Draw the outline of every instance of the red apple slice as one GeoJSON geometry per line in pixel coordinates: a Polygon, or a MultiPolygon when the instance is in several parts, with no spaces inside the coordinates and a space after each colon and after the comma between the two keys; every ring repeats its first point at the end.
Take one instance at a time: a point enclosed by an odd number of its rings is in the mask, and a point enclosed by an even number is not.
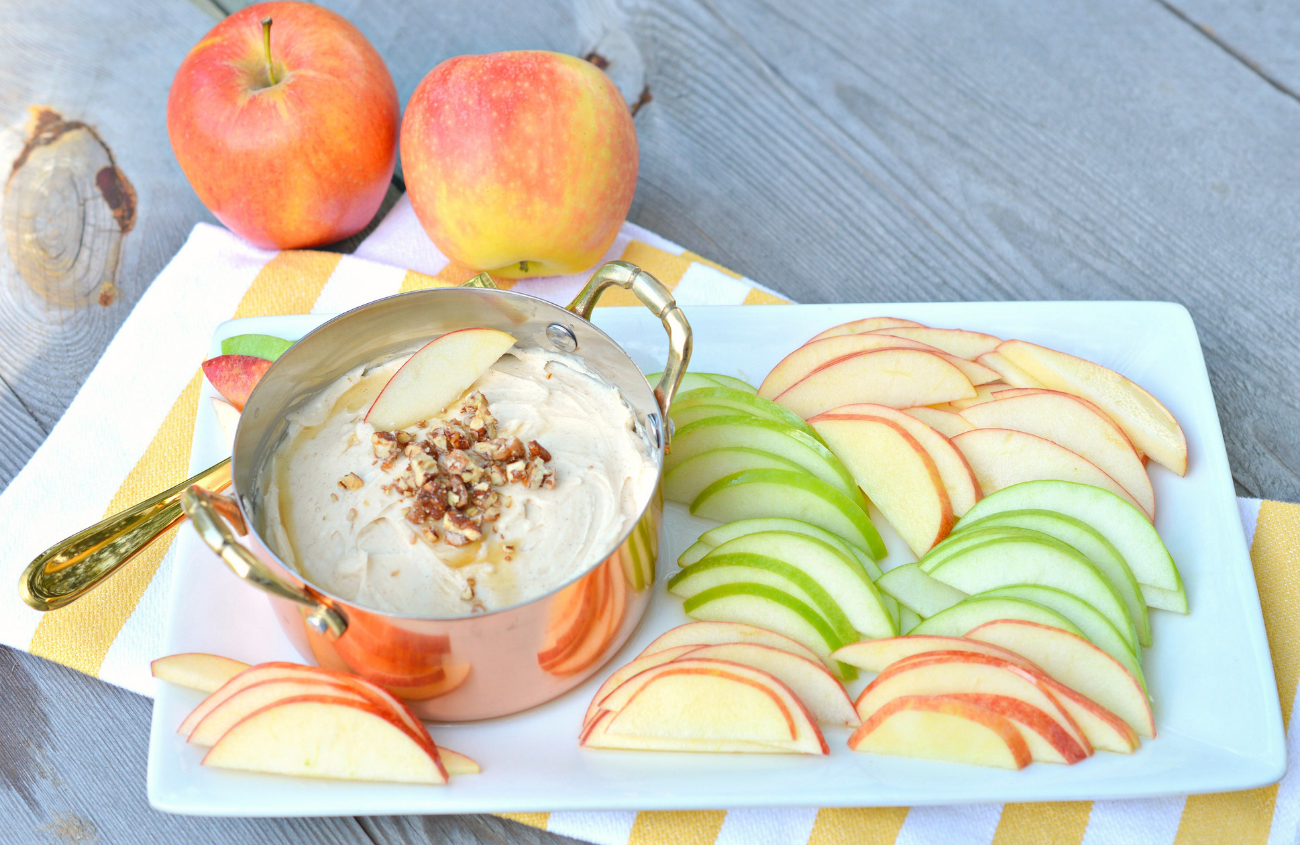
{"type": "Polygon", "coordinates": [[[1092,746],[1086,733],[1075,721],[1071,714],[1049,689],[1052,680],[1041,673],[997,657],[965,651],[923,653],[897,661],[865,688],[854,705],[865,725],[875,712],[892,700],[903,696],[924,695],[945,695],[971,692],[1012,697],[1044,712],[1061,726],[1081,747],[1090,750],[1092,746]]]}
{"type": "Polygon", "coordinates": [[[935,462],[915,438],[896,423],[879,417],[842,415],[826,413],[810,418],[809,423],[850,472],[867,497],[878,507],[916,555],[922,555],[947,535],[954,524],[952,504],[935,462]]]}
{"type": "Polygon", "coordinates": [[[798,642],[781,634],[755,626],[736,622],[712,621],[698,621],[677,626],[661,635],[641,652],[642,657],[680,646],[717,645],[731,643],[753,643],[772,647],[816,661],[820,660],[817,654],[798,642]]]}
{"type": "Polygon", "coordinates": [[[1046,713],[1011,697],[978,693],[957,693],[946,697],[980,706],[999,714],[1015,724],[1025,741],[1033,760],[1037,762],[1071,765],[1091,756],[1091,750],[1087,750],[1046,713]]]}
{"type": "Polygon", "coordinates": [[[959,369],[939,356],[921,350],[892,348],[852,354],[821,366],[782,392],[774,401],[805,418],[844,404],[866,402],[899,408],[926,405],[974,396],[975,387],[959,369]]]}
{"type": "Polygon", "coordinates": [[[1024,341],[1012,340],[1001,344],[996,350],[1048,388],[1081,396],[1098,406],[1122,428],[1136,448],[1179,475],[1186,475],[1187,447],[1185,434],[1172,414],[1148,392],[1124,376],[1092,362],[1024,341]]]}
{"type": "Polygon", "coordinates": [[[449,776],[436,755],[386,718],[378,708],[373,705],[291,698],[256,711],[229,729],[209,751],[201,763],[228,769],[321,778],[429,784],[445,784],[449,776]]]}
{"type": "Polygon", "coordinates": [[[776,365],[761,384],[758,395],[764,398],[772,399],[822,365],[854,353],[890,348],[910,348],[929,352],[943,358],[963,372],[972,383],[976,385],[998,380],[999,376],[996,372],[975,362],[966,360],[920,342],[885,335],[867,334],[848,334],[812,341],[797,349],[776,365]]]}
{"type": "Polygon", "coordinates": [[[805,707],[788,687],[766,672],[725,661],[682,659],[643,671],[618,687],[602,702],[602,710],[612,713],[612,718],[597,717],[584,733],[582,744],[591,747],[679,750],[756,751],[819,754],[830,753],[822,734],[805,707]]]}
{"type": "Polygon", "coordinates": [[[481,767],[476,761],[466,755],[440,746],[439,756],[448,775],[464,775],[481,773],[481,767]]]}
{"type": "Polygon", "coordinates": [[[975,428],[958,412],[922,406],[902,409],[903,412],[927,424],[946,437],[950,438],[975,428]]]}
{"type": "MultiPolygon", "coordinates": [[[[370,700],[345,686],[312,681],[267,681],[247,687],[222,702],[201,719],[187,738],[187,742],[204,747],[212,746],[233,726],[255,712],[280,701],[292,698],[303,698],[357,703],[365,703],[370,700]]],[[[395,714],[384,714],[400,728],[405,728],[395,714]]]]}
{"type": "Polygon", "coordinates": [[[873,330],[874,334],[882,334],[919,341],[965,359],[973,361],[983,354],[997,349],[1002,340],[988,334],[957,329],[946,329],[923,327],[890,327],[873,330]]]}
{"type": "Polygon", "coordinates": [[[1121,718],[1141,737],[1152,738],[1156,733],[1150,702],[1141,685],[1127,669],[1108,654],[1081,637],[1060,629],[1021,620],[1000,620],[984,624],[968,633],[968,638],[1010,650],[1031,660],[1053,679],[1085,696],[1121,718]]]}
{"type": "Polygon", "coordinates": [[[220,428],[229,447],[233,448],[237,428],[241,414],[241,412],[228,402],[216,397],[211,397],[212,407],[220,428]]]}
{"type": "Polygon", "coordinates": [[[649,654],[644,654],[615,670],[602,684],[594,695],[583,719],[583,726],[588,725],[601,711],[600,705],[608,695],[632,677],[648,669],[671,662],[676,658],[697,650],[704,646],[690,645],[683,645],[668,648],[649,654]]]}
{"type": "Polygon", "coordinates": [[[1040,480],[1062,480],[1098,487],[1114,493],[1145,514],[1140,505],[1127,490],[1097,466],[1076,453],[1044,438],[1023,432],[1005,429],[990,428],[974,430],[957,436],[951,440],[963,454],[974,473],[984,497],[1021,482],[1040,480]]]}
{"type": "Polygon", "coordinates": [[[877,329],[895,327],[922,327],[923,324],[901,318],[883,317],[873,317],[852,321],[827,329],[812,338],[810,342],[829,337],[869,332],[877,329]]]}
{"type": "Polygon", "coordinates": [[[189,688],[209,693],[214,692],[236,675],[249,668],[249,664],[221,656],[203,653],[180,653],[156,659],[151,664],[152,675],[156,678],[189,688]]]}
{"type": "Polygon", "coordinates": [[[366,420],[378,430],[390,431],[407,428],[422,420],[431,419],[444,411],[455,401],[515,343],[515,338],[505,332],[484,328],[468,328],[442,335],[415,352],[390,379],[367,412],[366,420]]]}
{"type": "Polygon", "coordinates": [[[914,438],[933,460],[950,499],[954,516],[959,517],[965,514],[981,497],[979,485],[964,457],[948,438],[920,419],[905,412],[875,404],[854,404],[832,409],[828,415],[873,416],[895,423],[914,438]]]}
{"type": "Polygon", "coordinates": [[[864,722],[848,741],[849,748],[855,751],[1010,769],[1022,769],[1032,761],[1030,750],[1020,730],[1008,719],[985,707],[950,697],[924,695],[899,697],[889,702],[864,722]]]}
{"type": "Polygon", "coordinates": [[[820,660],[813,660],[763,645],[742,643],[734,643],[700,647],[687,655],[681,655],[678,659],[707,660],[711,659],[737,663],[767,672],[790,688],[818,723],[854,727],[860,725],[860,720],[844,687],[824,666],[820,660]]]}
{"type": "Polygon", "coordinates": [[[977,362],[999,373],[1003,381],[1017,388],[1042,388],[1042,384],[999,352],[995,350],[978,356],[977,362]]]}
{"type": "Polygon", "coordinates": [[[1016,653],[999,646],[964,638],[927,635],[912,635],[899,637],[860,641],[843,647],[833,653],[832,658],[869,671],[881,673],[897,662],[917,655],[941,652],[962,651],[989,655],[1029,669],[1038,669],[1033,663],[1016,653]]]}
{"type": "Polygon", "coordinates": [[[1102,470],[1129,493],[1149,518],[1154,518],[1155,510],[1154,490],[1143,463],[1128,439],[1109,419],[1093,410],[1090,404],[1064,393],[1052,391],[1036,391],[1008,397],[997,393],[998,400],[965,408],[961,414],[976,427],[1017,430],[1044,438],[1079,455],[1102,470]]]}
{"type": "Polygon", "coordinates": [[[203,362],[202,368],[208,380],[226,400],[241,412],[256,385],[272,364],[270,360],[244,355],[222,355],[203,362]]]}

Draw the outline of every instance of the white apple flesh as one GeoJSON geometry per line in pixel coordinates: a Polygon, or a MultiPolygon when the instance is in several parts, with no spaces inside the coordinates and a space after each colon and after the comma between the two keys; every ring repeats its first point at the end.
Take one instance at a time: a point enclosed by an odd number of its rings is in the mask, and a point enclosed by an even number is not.
{"type": "Polygon", "coordinates": [[[833,408],[852,403],[874,403],[899,408],[927,405],[975,396],[975,388],[961,370],[939,356],[921,350],[890,348],[853,354],[820,366],[777,396],[775,401],[805,419],[833,408]]]}
{"type": "Polygon", "coordinates": [[[485,328],[467,328],[444,334],[419,349],[394,373],[368,411],[365,420],[381,432],[408,428],[420,421],[432,419],[443,412],[453,403],[516,342],[514,337],[504,332],[485,328]]]}

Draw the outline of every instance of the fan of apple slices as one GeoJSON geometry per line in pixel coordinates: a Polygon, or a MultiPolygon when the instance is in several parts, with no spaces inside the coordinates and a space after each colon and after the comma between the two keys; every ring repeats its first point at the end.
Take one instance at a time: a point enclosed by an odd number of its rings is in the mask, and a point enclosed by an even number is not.
{"type": "Polygon", "coordinates": [[[246,771],[323,778],[439,785],[447,783],[449,775],[479,773],[479,764],[464,755],[436,745],[423,724],[396,697],[381,687],[357,677],[316,667],[287,663],[248,664],[212,654],[183,653],[154,660],[151,671],[158,679],[210,693],[177,729],[192,744],[208,748],[202,765],[246,771]]]}

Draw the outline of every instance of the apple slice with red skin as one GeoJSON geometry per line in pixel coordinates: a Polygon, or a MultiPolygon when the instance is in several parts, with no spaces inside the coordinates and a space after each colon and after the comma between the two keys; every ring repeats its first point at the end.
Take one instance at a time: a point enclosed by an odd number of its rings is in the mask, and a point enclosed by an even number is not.
{"type": "Polygon", "coordinates": [[[646,647],[639,656],[647,656],[664,650],[681,646],[717,645],[732,643],[754,643],[779,649],[805,658],[815,662],[820,661],[820,656],[802,644],[784,635],[745,623],[720,621],[697,621],[677,626],[661,635],[646,647]]]}
{"type": "Polygon", "coordinates": [[[1016,388],[1039,388],[1043,387],[1042,383],[1000,353],[995,350],[980,355],[976,358],[977,362],[999,373],[1003,381],[1016,388]]]}
{"type": "Polygon", "coordinates": [[[1071,765],[1091,756],[1092,751],[1083,747],[1057,722],[1041,710],[1011,697],[978,693],[955,693],[945,697],[978,705],[999,714],[1015,724],[1024,739],[1035,762],[1071,765]]]}
{"type": "Polygon", "coordinates": [[[1078,454],[1047,439],[1023,432],[1006,429],[987,428],[974,430],[954,437],[952,441],[963,454],[978,480],[984,497],[1022,482],[1042,480],[1061,480],[1099,487],[1115,494],[1150,518],[1128,491],[1097,466],[1078,454]]]}
{"type": "Polygon", "coordinates": [[[422,420],[429,420],[446,410],[455,401],[515,343],[515,338],[507,333],[487,328],[467,328],[444,334],[417,350],[393,375],[376,398],[364,419],[378,430],[389,431],[407,428],[422,420]]]}
{"type": "Polygon", "coordinates": [[[902,412],[927,424],[949,439],[957,435],[974,429],[974,426],[957,412],[922,406],[902,409],[902,412]]]}
{"type": "Polygon", "coordinates": [[[678,657],[688,654],[704,647],[697,645],[683,645],[668,648],[649,654],[643,654],[615,670],[602,684],[593,696],[583,719],[583,726],[588,725],[601,711],[600,705],[607,696],[626,681],[645,670],[671,662],[678,657]]]}
{"type": "Polygon", "coordinates": [[[250,668],[250,664],[217,655],[202,653],[180,653],[159,658],[151,662],[151,673],[156,678],[185,687],[208,693],[214,692],[237,674],[250,668]]]}
{"type": "Polygon", "coordinates": [[[747,666],[719,660],[693,660],[687,657],[640,672],[623,683],[605,698],[600,709],[613,714],[612,718],[598,716],[584,732],[582,744],[589,747],[685,750],[752,751],[828,754],[829,750],[813,718],[792,690],[772,675],[747,666]]]}
{"type": "Polygon", "coordinates": [[[964,330],[922,327],[889,327],[873,330],[874,334],[884,334],[896,337],[916,340],[962,358],[973,361],[982,354],[996,350],[1003,341],[989,334],[964,330]]]}
{"type": "Polygon", "coordinates": [[[844,646],[832,654],[832,658],[869,671],[881,673],[897,662],[917,655],[941,652],[965,651],[997,657],[1029,669],[1038,669],[1031,661],[1016,653],[1000,646],[964,638],[929,635],[912,635],[872,640],[864,640],[844,646]]]}
{"type": "Polygon", "coordinates": [[[763,398],[772,399],[822,365],[851,354],[885,348],[904,348],[917,349],[937,355],[957,367],[975,385],[999,380],[997,372],[980,364],[955,356],[923,343],[902,338],[867,333],[835,336],[812,341],[790,353],[771,370],[760,387],[758,395],[763,398]]]}
{"type": "Polygon", "coordinates": [[[212,408],[218,424],[229,447],[233,449],[237,429],[241,414],[232,404],[218,397],[211,397],[212,408]]]}
{"type": "Polygon", "coordinates": [[[809,423],[850,472],[867,497],[877,506],[916,555],[920,556],[946,537],[955,523],[951,501],[934,460],[916,439],[897,423],[878,417],[827,412],[810,418],[809,423]]]}
{"type": "Polygon", "coordinates": [[[481,773],[481,766],[474,760],[466,755],[443,747],[439,747],[439,756],[448,775],[458,775],[477,774],[481,773]]]}
{"type": "Polygon", "coordinates": [[[203,361],[202,368],[207,379],[220,394],[232,405],[241,412],[256,385],[272,364],[270,360],[244,355],[224,355],[203,361]]]}
{"type": "Polygon", "coordinates": [[[975,388],[961,370],[939,356],[917,349],[888,348],[851,354],[822,365],[778,395],[773,401],[806,419],[819,413],[845,404],[867,402],[899,408],[926,405],[975,396],[975,388]]]}
{"type": "Polygon", "coordinates": [[[1019,770],[1032,763],[1032,755],[1021,730],[1010,720],[988,708],[948,696],[917,695],[894,698],[877,711],[849,738],[848,747],[854,751],[1019,770]]]}
{"type": "MultiPolygon", "coordinates": [[[[252,713],[283,700],[302,698],[360,703],[371,702],[368,698],[344,686],[313,681],[266,681],[246,687],[224,700],[201,719],[187,737],[187,742],[204,747],[212,746],[233,726],[252,713]]],[[[394,712],[384,716],[401,728],[406,728],[394,712]]]]}
{"type": "Polygon", "coordinates": [[[810,342],[829,337],[870,332],[877,329],[896,327],[923,327],[923,324],[913,321],[899,318],[885,317],[873,317],[852,321],[826,329],[808,341],[810,342]]]}
{"type": "Polygon", "coordinates": [[[987,383],[976,386],[975,390],[976,394],[974,398],[957,399],[950,401],[946,410],[951,410],[958,413],[973,406],[998,400],[1001,390],[1008,389],[1013,389],[1000,382],[995,383],[987,383]]]}
{"type": "Polygon", "coordinates": [[[445,785],[449,777],[437,755],[390,721],[379,707],[369,703],[298,697],[282,700],[251,713],[224,733],[203,758],[203,765],[257,772],[324,778],[445,785]]]}
{"type": "Polygon", "coordinates": [[[824,666],[820,660],[815,661],[764,645],[741,643],[701,646],[687,655],[679,655],[678,659],[707,660],[711,659],[737,663],[767,672],[790,688],[818,723],[850,727],[857,727],[860,722],[850,698],[842,685],[824,666]]]}
{"type": "Polygon", "coordinates": [[[1010,696],[1042,711],[1058,723],[1084,749],[1091,750],[1090,738],[1049,688],[1054,682],[1042,673],[997,657],[966,651],[924,653],[897,661],[873,680],[858,697],[855,706],[865,725],[875,712],[892,700],[902,696],[971,693],[1010,696]]]}
{"type": "Polygon", "coordinates": [[[1081,637],[1063,630],[1022,620],[997,620],[977,627],[966,635],[969,639],[998,646],[1021,655],[1032,661],[1046,674],[1058,682],[1095,702],[1121,718],[1141,737],[1152,738],[1157,735],[1150,703],[1141,685],[1125,667],[1108,654],[1081,637]]]}
{"type": "Polygon", "coordinates": [[[874,416],[893,422],[913,437],[933,460],[948,494],[954,517],[962,517],[981,497],[979,485],[964,457],[946,436],[920,419],[906,412],[874,404],[852,404],[833,409],[826,414],[840,416],[874,416]]]}

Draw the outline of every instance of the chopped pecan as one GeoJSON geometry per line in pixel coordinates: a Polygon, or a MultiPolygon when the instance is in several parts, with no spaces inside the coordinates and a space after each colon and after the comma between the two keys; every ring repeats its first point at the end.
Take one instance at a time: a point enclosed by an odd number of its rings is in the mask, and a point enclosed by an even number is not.
{"type": "Polygon", "coordinates": [[[550,461],[552,458],[551,454],[535,440],[530,440],[527,445],[527,453],[529,458],[540,458],[544,461],[550,461]]]}
{"type": "Polygon", "coordinates": [[[469,494],[468,489],[463,480],[458,476],[453,475],[448,478],[447,483],[447,490],[446,501],[450,508],[460,508],[465,506],[469,500],[469,494]]]}
{"type": "Polygon", "coordinates": [[[342,488],[349,490],[355,490],[359,489],[364,485],[364,481],[355,473],[349,473],[338,481],[338,485],[342,488]]]}
{"type": "Polygon", "coordinates": [[[522,482],[526,482],[527,478],[527,463],[523,460],[517,460],[507,465],[505,468],[508,479],[511,483],[522,482]]]}
{"type": "Polygon", "coordinates": [[[372,434],[371,440],[374,456],[382,461],[393,460],[399,453],[398,445],[396,438],[392,432],[385,432],[377,431],[372,434]]]}
{"type": "Polygon", "coordinates": [[[447,541],[454,545],[462,545],[482,539],[482,531],[470,518],[456,511],[448,511],[443,518],[442,525],[446,532],[447,541]],[[460,537],[460,542],[455,541],[452,536],[460,537]]]}
{"type": "Polygon", "coordinates": [[[495,486],[503,486],[507,483],[506,472],[499,466],[495,464],[488,467],[488,472],[490,483],[495,486]]]}

